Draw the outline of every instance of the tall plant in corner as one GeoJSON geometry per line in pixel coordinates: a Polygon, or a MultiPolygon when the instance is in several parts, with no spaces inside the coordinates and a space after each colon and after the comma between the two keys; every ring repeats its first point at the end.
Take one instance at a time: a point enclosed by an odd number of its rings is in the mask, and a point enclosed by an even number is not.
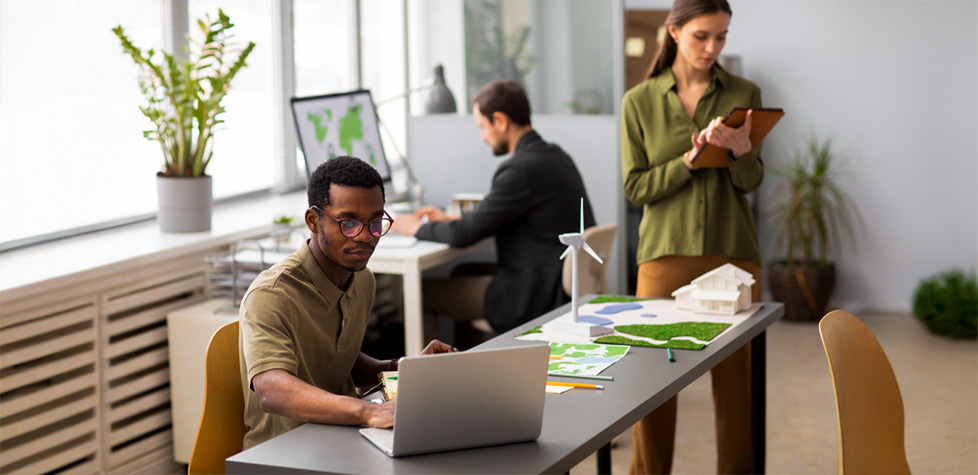
{"type": "Polygon", "coordinates": [[[223,122],[219,117],[225,111],[220,102],[228,92],[232,80],[241,69],[255,45],[252,41],[234,57],[235,51],[228,45],[233,36],[228,31],[234,26],[222,10],[218,10],[218,18],[212,22],[209,15],[197,23],[204,38],[200,40],[191,39],[187,58],[177,57],[164,51],[143,51],[132,43],[120,25],[112,30],[121,42],[124,53],[129,55],[140,69],[139,84],[147,103],[139,108],[153,123],[153,128],[142,132],[147,139],[159,142],[164,156],[164,165],[159,174],[170,177],[196,177],[204,175],[213,153],[212,146],[215,127],[223,122]]]}
{"type": "Polygon", "coordinates": [[[841,157],[833,150],[831,138],[820,142],[813,132],[805,150],[796,154],[791,164],[774,172],[783,180],[783,187],[769,215],[776,221],[778,249],[786,249],[786,259],[770,262],[768,270],[770,285],[775,299],[786,304],[786,319],[817,321],[823,315],[835,281],[835,266],[830,260],[832,246],[844,235],[855,241],[856,224],[862,222],[853,200],[839,185],[838,178],[841,157]]]}

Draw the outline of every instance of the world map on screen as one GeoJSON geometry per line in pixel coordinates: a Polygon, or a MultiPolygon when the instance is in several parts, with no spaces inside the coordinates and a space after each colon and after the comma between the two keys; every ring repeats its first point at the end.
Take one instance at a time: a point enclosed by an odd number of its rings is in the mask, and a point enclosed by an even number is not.
{"type": "Polygon", "coordinates": [[[345,155],[360,158],[377,168],[383,178],[387,179],[389,175],[380,137],[377,118],[369,92],[365,91],[350,93],[299,99],[293,102],[293,110],[302,149],[310,173],[320,164],[332,158],[345,155]]]}

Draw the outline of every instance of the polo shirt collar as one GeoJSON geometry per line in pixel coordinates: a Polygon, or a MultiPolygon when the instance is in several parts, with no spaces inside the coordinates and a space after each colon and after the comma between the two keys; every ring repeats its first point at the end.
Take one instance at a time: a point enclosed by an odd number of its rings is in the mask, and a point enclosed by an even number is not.
{"type": "MultiPolygon", "coordinates": [[[[676,80],[671,68],[668,68],[658,75],[654,86],[659,93],[663,95],[676,88],[676,80]]],[[[729,74],[715,63],[711,68],[712,77],[711,82],[704,93],[705,94],[719,87],[726,88],[729,80],[729,74]]]]}
{"type": "Polygon", "coordinates": [[[314,256],[309,245],[309,241],[307,239],[298,250],[298,255],[302,267],[309,276],[313,284],[328,303],[333,304],[337,302],[346,295],[351,298],[356,298],[356,287],[355,282],[359,277],[360,272],[353,272],[351,281],[346,292],[341,291],[325,274],[319,265],[314,256]]]}

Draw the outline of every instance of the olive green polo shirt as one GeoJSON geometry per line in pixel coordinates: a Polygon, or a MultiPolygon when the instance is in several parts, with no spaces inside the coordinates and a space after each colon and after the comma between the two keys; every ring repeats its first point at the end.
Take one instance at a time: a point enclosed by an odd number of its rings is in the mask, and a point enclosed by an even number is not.
{"type": "Polygon", "coordinates": [[[758,189],[762,182],[764,170],[759,147],[731,162],[729,168],[708,168],[687,170],[680,157],[691,148],[691,135],[705,129],[713,118],[726,115],[733,107],[762,107],[760,90],[753,82],[728,73],[714,65],[713,78],[698,103],[692,120],[684,111],[677,93],[675,77],[669,69],[629,90],[623,97],[621,131],[621,160],[625,195],[633,203],[644,208],[640,225],[637,262],[641,264],[668,255],[696,256],[720,255],[749,260],[761,265],[756,226],[745,195],[758,189]]]}
{"type": "Polygon", "coordinates": [[[353,273],[351,282],[345,293],[336,287],[321,269],[305,242],[298,251],[258,276],[244,296],[240,309],[240,356],[242,383],[245,396],[245,449],[293,429],[303,422],[261,411],[251,382],[257,374],[274,369],[283,369],[305,382],[331,393],[352,396],[356,394],[351,372],[360,352],[374,298],[375,282],[373,274],[368,270],[353,273]]]}

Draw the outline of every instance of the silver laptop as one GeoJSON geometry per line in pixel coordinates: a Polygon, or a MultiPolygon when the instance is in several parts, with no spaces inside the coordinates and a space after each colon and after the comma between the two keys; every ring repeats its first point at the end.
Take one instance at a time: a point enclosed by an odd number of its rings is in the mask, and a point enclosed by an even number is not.
{"type": "Polygon", "coordinates": [[[359,432],[391,457],[535,440],[541,433],[544,408],[546,379],[549,362],[549,344],[482,350],[403,358],[399,363],[397,395],[393,429],[363,428],[359,432]]]}

